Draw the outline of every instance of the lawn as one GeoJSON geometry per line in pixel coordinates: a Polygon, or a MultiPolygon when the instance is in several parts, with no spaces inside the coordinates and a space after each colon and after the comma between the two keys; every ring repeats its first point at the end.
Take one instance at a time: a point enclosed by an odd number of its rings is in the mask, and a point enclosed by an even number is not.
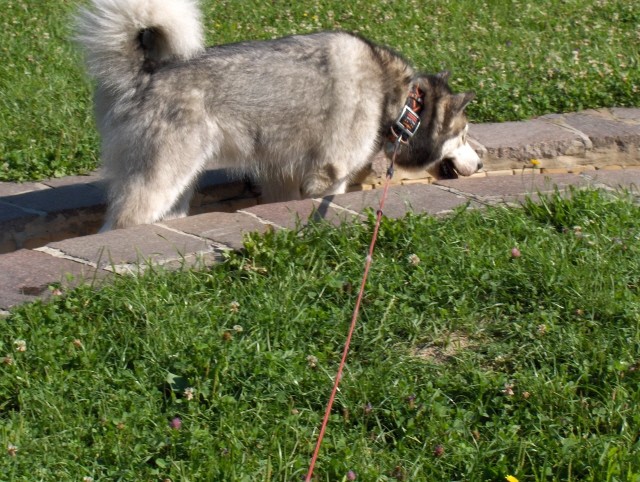
{"type": "MultiPolygon", "coordinates": [[[[502,207],[458,211],[445,219],[412,215],[400,220],[384,219],[364,303],[347,366],[313,480],[412,481],[503,481],[508,474],[522,481],[640,481],[640,206],[630,194],[574,190],[570,198],[555,194],[519,209],[502,207]]],[[[371,222],[337,228],[323,224],[247,238],[244,254],[230,254],[226,262],[210,269],[168,273],[149,268],[144,276],[122,278],[101,289],[84,288],[57,295],[52,303],[23,305],[0,323],[0,481],[209,481],[293,481],[305,474],[343,345],[371,232],[371,222]]]]}
{"type": "MultiPolygon", "coordinates": [[[[449,68],[453,73],[452,84],[458,90],[476,90],[478,99],[468,108],[471,117],[475,122],[517,120],[552,112],[575,111],[588,108],[639,105],[640,67],[640,3],[626,0],[508,1],[435,0],[427,2],[395,2],[372,0],[306,2],[256,1],[217,2],[205,0],[203,4],[208,42],[212,44],[271,37],[329,29],[341,29],[354,31],[392,47],[406,56],[420,69],[431,72],[449,68]]],[[[84,172],[96,168],[98,156],[98,140],[92,118],[90,84],[83,73],[79,56],[70,41],[70,16],[80,2],[73,0],[62,2],[40,2],[21,0],[4,0],[0,34],[0,181],[32,180],[84,172]]]]}

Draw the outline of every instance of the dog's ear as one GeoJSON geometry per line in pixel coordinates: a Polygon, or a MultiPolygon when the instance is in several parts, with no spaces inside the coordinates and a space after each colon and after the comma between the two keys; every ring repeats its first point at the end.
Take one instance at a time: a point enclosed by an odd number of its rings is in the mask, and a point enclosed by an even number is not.
{"type": "Polygon", "coordinates": [[[452,101],[451,105],[452,105],[454,111],[459,112],[465,109],[465,108],[475,97],[475,92],[467,92],[454,95],[452,101]]]}

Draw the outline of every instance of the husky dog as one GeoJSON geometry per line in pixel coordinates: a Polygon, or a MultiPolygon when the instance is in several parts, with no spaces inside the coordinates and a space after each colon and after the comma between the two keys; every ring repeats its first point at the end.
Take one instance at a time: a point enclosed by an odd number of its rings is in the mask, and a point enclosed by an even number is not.
{"type": "Polygon", "coordinates": [[[426,75],[418,73],[393,51],[346,32],[324,32],[265,41],[233,44],[204,48],[200,9],[195,0],[92,0],[92,5],[79,11],[76,37],[85,52],[88,71],[96,81],[95,106],[97,124],[102,140],[102,162],[108,185],[108,208],[104,230],[127,227],[186,215],[197,175],[209,164],[252,176],[261,183],[263,199],[287,200],[343,193],[352,177],[365,168],[384,145],[411,89],[417,87],[423,95],[419,127],[395,160],[403,168],[438,170],[440,165],[469,176],[483,165],[466,140],[467,122],[463,111],[474,93],[453,94],[447,83],[448,74],[426,75]]]}

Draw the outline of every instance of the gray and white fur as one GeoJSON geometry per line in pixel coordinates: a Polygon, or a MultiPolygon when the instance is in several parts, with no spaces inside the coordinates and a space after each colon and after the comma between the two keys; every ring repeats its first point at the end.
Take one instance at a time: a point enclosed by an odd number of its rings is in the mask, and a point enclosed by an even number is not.
{"type": "Polygon", "coordinates": [[[365,168],[385,143],[391,125],[400,113],[412,84],[417,84],[425,93],[425,107],[421,115],[422,125],[397,159],[399,167],[436,170],[445,159],[460,175],[470,175],[482,166],[478,157],[466,141],[467,122],[463,110],[473,97],[473,93],[453,94],[447,84],[447,74],[424,75],[417,72],[397,54],[357,36],[342,32],[325,32],[266,41],[241,43],[205,48],[199,8],[195,0],[94,0],[77,15],[77,39],[84,49],[88,71],[96,81],[95,104],[97,124],[102,140],[101,156],[108,187],[108,210],[103,230],[127,227],[186,215],[196,179],[206,166],[213,165],[253,176],[261,185],[265,200],[287,200],[344,193],[352,177],[365,168]]]}

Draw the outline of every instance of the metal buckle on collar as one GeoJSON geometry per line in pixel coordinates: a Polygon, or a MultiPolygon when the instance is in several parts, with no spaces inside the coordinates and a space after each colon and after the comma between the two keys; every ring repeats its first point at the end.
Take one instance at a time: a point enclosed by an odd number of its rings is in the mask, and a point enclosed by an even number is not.
{"type": "Polygon", "coordinates": [[[405,105],[400,115],[391,128],[393,135],[398,138],[399,141],[406,144],[411,137],[416,133],[420,125],[420,118],[418,114],[407,105],[405,105]],[[396,128],[399,129],[400,133],[396,132],[396,128]]]}

